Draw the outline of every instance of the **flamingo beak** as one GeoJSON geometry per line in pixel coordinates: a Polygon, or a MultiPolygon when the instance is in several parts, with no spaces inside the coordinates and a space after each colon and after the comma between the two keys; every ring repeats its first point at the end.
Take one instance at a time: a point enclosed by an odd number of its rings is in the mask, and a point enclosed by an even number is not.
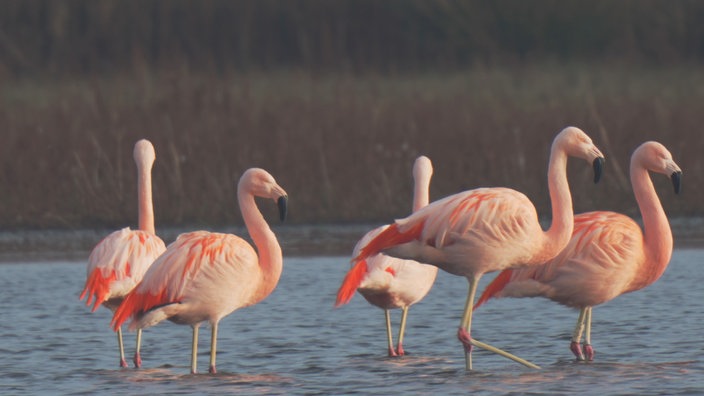
{"type": "Polygon", "coordinates": [[[282,196],[278,198],[277,203],[279,210],[280,219],[281,221],[285,221],[287,214],[287,207],[288,197],[286,196],[282,196]]]}
{"type": "Polygon", "coordinates": [[[674,189],[675,194],[679,194],[681,190],[681,180],[682,172],[680,171],[676,171],[671,174],[671,179],[674,189]]]}
{"type": "Polygon", "coordinates": [[[604,164],[605,160],[604,157],[596,157],[593,162],[594,178],[594,182],[595,184],[599,182],[601,177],[602,171],[604,164]]]}

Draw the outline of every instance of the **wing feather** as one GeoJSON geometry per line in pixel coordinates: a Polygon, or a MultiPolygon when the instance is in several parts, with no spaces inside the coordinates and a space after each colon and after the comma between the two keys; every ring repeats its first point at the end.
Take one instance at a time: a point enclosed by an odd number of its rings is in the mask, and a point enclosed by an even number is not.
{"type": "Polygon", "coordinates": [[[86,305],[94,304],[92,310],[94,311],[104,302],[110,299],[126,295],[142,278],[144,274],[154,261],[165,249],[163,241],[157,236],[145,231],[124,228],[108,235],[91,252],[87,268],[87,279],[79,299],[87,298],[86,305]]]}
{"type": "Polygon", "coordinates": [[[631,264],[641,261],[642,249],[642,233],[640,227],[629,217],[613,212],[600,211],[585,213],[575,216],[575,225],[572,237],[565,249],[553,259],[542,265],[504,271],[491,283],[487,287],[478,301],[483,302],[493,297],[547,297],[568,306],[578,307],[598,305],[615,297],[632,278],[636,267],[631,264]],[[508,281],[506,273],[510,275],[508,281]]]}
{"type": "Polygon", "coordinates": [[[205,278],[209,279],[209,283],[232,278],[224,274],[234,271],[251,274],[252,269],[242,267],[255,266],[254,271],[258,271],[256,251],[246,242],[235,235],[197,231],[180,235],[154,263],[138,286],[127,296],[114,315],[112,325],[116,329],[128,319],[137,317],[153,309],[170,304],[179,303],[193,284],[205,278]]]}

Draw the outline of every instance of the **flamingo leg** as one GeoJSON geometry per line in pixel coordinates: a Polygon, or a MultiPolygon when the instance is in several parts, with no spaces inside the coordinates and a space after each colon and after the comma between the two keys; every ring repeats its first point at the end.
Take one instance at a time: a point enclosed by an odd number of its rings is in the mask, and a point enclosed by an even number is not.
{"type": "Polygon", "coordinates": [[[408,306],[407,306],[402,309],[402,314],[399,332],[398,342],[396,351],[397,351],[398,356],[406,355],[402,345],[404,336],[407,318],[408,312],[408,306]]]}
{"type": "Polygon", "coordinates": [[[192,346],[191,369],[191,373],[194,374],[197,372],[197,357],[198,341],[198,337],[199,327],[200,326],[197,325],[193,326],[192,346]]]}
{"type": "Polygon", "coordinates": [[[121,327],[118,327],[117,332],[118,345],[119,349],[120,359],[120,367],[124,367],[122,368],[128,367],[125,357],[124,350],[123,339],[121,327]]]}
{"type": "Polygon", "coordinates": [[[142,362],[140,351],[141,347],[142,330],[138,328],[136,335],[136,347],[134,355],[133,362],[136,368],[141,368],[142,362]]]}
{"type": "Polygon", "coordinates": [[[573,353],[576,357],[578,361],[584,361],[585,359],[580,344],[585,324],[585,318],[587,314],[588,307],[586,307],[581,309],[579,314],[575,328],[573,332],[573,336],[571,341],[570,348],[573,353]]]}
{"type": "Polygon", "coordinates": [[[466,370],[472,370],[472,363],[471,356],[472,346],[476,346],[510,359],[527,367],[540,370],[539,366],[500,349],[474,339],[470,336],[474,297],[479,281],[479,277],[470,280],[470,288],[465,306],[465,312],[462,319],[461,326],[458,331],[458,337],[464,346],[465,350],[466,370]]]}
{"type": "Polygon", "coordinates": [[[212,326],[211,341],[211,347],[210,362],[209,371],[212,375],[216,373],[216,355],[217,341],[218,323],[214,323],[212,326]]]}
{"type": "Polygon", "coordinates": [[[473,303],[479,280],[479,277],[473,277],[470,280],[469,290],[468,294],[460,327],[458,330],[458,338],[464,347],[465,353],[466,370],[472,370],[472,362],[471,353],[473,348],[471,340],[471,328],[473,309],[473,303]]]}
{"type": "Polygon", "coordinates": [[[391,324],[390,311],[387,309],[384,310],[385,314],[386,330],[387,334],[388,348],[388,356],[393,357],[397,356],[396,352],[395,352],[393,343],[392,334],[391,324]]]}
{"type": "Polygon", "coordinates": [[[586,326],[585,335],[585,342],[583,350],[584,351],[585,359],[588,361],[593,361],[595,353],[593,348],[591,344],[591,329],[592,311],[592,307],[588,307],[586,312],[585,319],[585,328],[586,326]]]}

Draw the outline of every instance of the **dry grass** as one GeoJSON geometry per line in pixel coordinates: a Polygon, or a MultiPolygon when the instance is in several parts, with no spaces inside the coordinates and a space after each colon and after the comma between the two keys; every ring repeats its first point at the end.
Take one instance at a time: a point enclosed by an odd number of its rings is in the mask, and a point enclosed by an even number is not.
{"type": "MultiPolygon", "coordinates": [[[[134,142],[143,136],[155,143],[154,197],[158,225],[223,225],[240,223],[235,196],[235,182],[243,170],[254,165],[268,169],[291,195],[290,221],[296,223],[385,221],[408,213],[411,199],[410,165],[418,154],[428,155],[435,164],[432,198],[479,186],[509,186],[524,192],[535,202],[541,214],[550,214],[545,176],[549,145],[556,132],[566,125],[576,125],[587,131],[608,156],[604,182],[595,187],[590,184],[590,166],[574,161],[569,165],[576,210],[611,209],[636,214],[635,204],[625,178],[630,152],[644,140],[657,140],[668,146],[684,171],[684,195],[675,199],[664,177],[657,177],[655,183],[670,215],[703,215],[701,202],[703,133],[700,127],[704,100],[704,77],[696,67],[633,70],[613,65],[541,65],[518,69],[477,69],[446,75],[355,76],[340,74],[318,76],[300,72],[213,76],[174,70],[76,80],[11,82],[0,85],[0,228],[115,226],[136,223],[136,174],[131,155],[134,142]]],[[[273,205],[262,206],[273,217],[273,205]]]]}

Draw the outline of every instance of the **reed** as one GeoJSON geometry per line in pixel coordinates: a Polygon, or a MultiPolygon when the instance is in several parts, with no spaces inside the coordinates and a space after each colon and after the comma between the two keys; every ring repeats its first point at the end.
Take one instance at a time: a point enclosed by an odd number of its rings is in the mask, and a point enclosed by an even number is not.
{"type": "MultiPolygon", "coordinates": [[[[488,68],[477,66],[461,72],[441,74],[356,75],[341,73],[319,75],[301,71],[213,75],[174,69],[51,81],[22,80],[0,85],[0,228],[82,228],[136,224],[136,172],[131,156],[133,143],[142,137],[152,140],[158,153],[153,173],[157,225],[221,226],[241,223],[235,195],[235,181],[247,167],[266,167],[289,192],[291,223],[382,222],[409,214],[411,197],[411,163],[420,153],[431,157],[436,168],[430,195],[433,199],[465,189],[481,186],[508,186],[527,193],[542,214],[549,214],[546,174],[549,145],[556,132],[567,125],[576,125],[588,132],[608,156],[604,180],[596,188],[590,184],[589,166],[570,164],[570,179],[577,210],[607,209],[636,214],[636,205],[624,177],[631,151],[644,140],[659,140],[668,147],[684,170],[684,194],[674,199],[665,184],[657,186],[670,216],[704,215],[700,201],[702,181],[701,149],[704,145],[700,124],[704,77],[695,66],[633,69],[611,64],[580,64],[562,65],[546,63],[523,67],[488,68]]],[[[275,216],[274,206],[262,205],[265,215],[275,216]]]]}

